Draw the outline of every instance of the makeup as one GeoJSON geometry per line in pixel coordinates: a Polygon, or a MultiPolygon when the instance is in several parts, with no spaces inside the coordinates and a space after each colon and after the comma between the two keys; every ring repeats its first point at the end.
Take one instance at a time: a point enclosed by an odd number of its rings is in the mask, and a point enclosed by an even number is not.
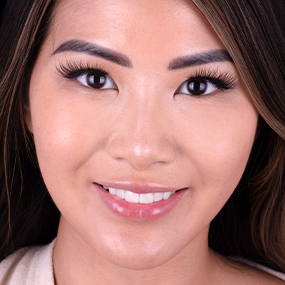
{"type": "Polygon", "coordinates": [[[108,187],[94,183],[94,188],[104,203],[112,212],[121,217],[128,220],[139,221],[155,220],[171,212],[179,203],[186,191],[185,188],[177,190],[151,186],[137,187],[130,183],[124,185],[126,189],[122,189],[122,185],[115,186],[117,188],[108,187]],[[154,202],[150,202],[152,198],[154,202]],[[116,190],[117,194],[114,194],[116,190]]]}
{"type": "MultiPolygon", "coordinates": [[[[216,90],[223,91],[236,88],[238,82],[237,77],[229,72],[216,69],[200,69],[200,68],[188,76],[186,81],[183,82],[176,90],[173,94],[185,94],[190,96],[201,97],[208,95],[212,95],[216,90]]],[[[84,86],[95,90],[110,89],[118,90],[119,88],[103,67],[96,64],[93,67],[89,62],[73,59],[69,59],[65,62],[61,62],[56,68],[59,74],[63,77],[70,80],[76,80],[84,86]]]]}

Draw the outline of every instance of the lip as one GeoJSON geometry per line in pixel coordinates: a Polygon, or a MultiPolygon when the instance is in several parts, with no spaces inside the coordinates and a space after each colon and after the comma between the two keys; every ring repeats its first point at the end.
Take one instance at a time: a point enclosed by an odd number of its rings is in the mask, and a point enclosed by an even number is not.
{"type": "Polygon", "coordinates": [[[118,182],[103,182],[98,185],[103,185],[109,188],[123,189],[126,190],[136,193],[147,193],[166,192],[172,192],[177,190],[181,190],[179,188],[169,187],[164,186],[156,183],[136,183],[125,181],[122,181],[118,182]]]}
{"type": "Polygon", "coordinates": [[[186,192],[186,188],[181,189],[177,189],[161,186],[157,184],[138,185],[134,186],[134,184],[126,182],[121,183],[113,183],[101,184],[107,187],[128,190],[137,193],[145,193],[166,192],[179,191],[171,195],[169,199],[156,202],[150,204],[130,203],[111,194],[107,191],[100,185],[96,183],[93,183],[95,191],[96,191],[106,206],[114,213],[120,217],[128,220],[137,221],[147,221],[154,220],[166,215],[172,211],[177,205],[180,201],[186,192]]]}

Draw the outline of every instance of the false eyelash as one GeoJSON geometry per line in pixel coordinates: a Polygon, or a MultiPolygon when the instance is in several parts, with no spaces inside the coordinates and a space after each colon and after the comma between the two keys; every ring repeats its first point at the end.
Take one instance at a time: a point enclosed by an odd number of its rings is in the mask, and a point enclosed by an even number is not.
{"type": "Polygon", "coordinates": [[[216,70],[206,71],[208,70],[201,69],[194,74],[187,77],[187,81],[192,80],[202,80],[200,79],[206,80],[211,83],[215,85],[218,89],[223,90],[227,90],[232,89],[238,84],[236,76],[232,75],[228,72],[224,73],[219,72],[221,71],[216,70]]]}
{"type": "MultiPolygon", "coordinates": [[[[200,79],[206,80],[211,83],[215,85],[218,89],[223,90],[227,90],[232,89],[238,84],[236,76],[231,75],[229,72],[223,73],[217,70],[213,70],[209,71],[201,69],[186,78],[186,81],[193,80],[202,80],[200,79]]],[[[59,67],[56,67],[57,71],[65,78],[70,79],[76,78],[82,75],[94,70],[99,71],[105,75],[108,75],[108,73],[104,71],[104,69],[98,65],[92,66],[88,63],[84,63],[81,61],[77,62],[75,61],[69,60],[64,64],[59,62],[59,67]]]]}
{"type": "Polygon", "coordinates": [[[76,78],[91,71],[99,71],[105,75],[109,75],[105,72],[103,68],[98,65],[92,66],[88,63],[84,63],[81,61],[77,62],[69,60],[65,63],[67,64],[62,64],[64,63],[60,62],[58,67],[56,67],[56,68],[59,73],[59,74],[68,79],[71,79],[76,78]]]}

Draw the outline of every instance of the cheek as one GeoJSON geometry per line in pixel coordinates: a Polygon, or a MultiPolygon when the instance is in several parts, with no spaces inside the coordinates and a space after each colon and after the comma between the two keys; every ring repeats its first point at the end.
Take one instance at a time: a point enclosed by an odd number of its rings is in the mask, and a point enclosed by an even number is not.
{"type": "Polygon", "coordinates": [[[239,106],[238,101],[227,108],[224,103],[220,110],[215,104],[215,108],[193,108],[192,118],[183,124],[184,132],[179,133],[184,142],[180,141],[180,148],[181,156],[184,156],[186,161],[182,168],[189,170],[184,172],[184,177],[189,177],[188,179],[191,183],[188,202],[191,209],[192,219],[197,221],[196,226],[209,224],[221,209],[234,191],[241,178],[247,163],[251,150],[255,135],[258,117],[258,113],[248,100],[243,100],[239,106]],[[184,131],[188,128],[189,131],[184,131]]]}
{"type": "Polygon", "coordinates": [[[37,154],[40,164],[57,164],[61,163],[64,165],[69,166],[68,162],[72,160],[80,162],[75,158],[79,158],[79,150],[83,153],[80,147],[82,143],[81,138],[84,137],[84,128],[80,127],[80,123],[74,119],[75,114],[68,111],[66,106],[62,108],[55,102],[42,102],[38,99],[34,99],[32,107],[31,105],[34,137],[36,146],[37,154]]]}
{"type": "Polygon", "coordinates": [[[209,160],[208,164],[212,169],[206,168],[213,180],[221,183],[224,181],[231,184],[236,185],[240,179],[247,163],[255,136],[258,113],[252,112],[252,116],[239,116],[239,114],[232,117],[238,117],[238,119],[228,120],[224,127],[216,127],[219,131],[217,132],[213,131],[210,141],[206,143],[206,147],[211,147],[213,152],[209,154],[209,160]]]}
{"type": "MultiPolygon", "coordinates": [[[[190,174],[195,181],[195,185],[199,185],[202,189],[206,189],[213,192],[227,195],[234,190],[240,179],[247,163],[254,140],[258,117],[258,113],[246,95],[241,93],[227,101],[222,101],[220,105],[216,102],[202,103],[193,103],[190,109],[192,116],[188,119],[180,122],[182,125],[180,135],[182,139],[179,146],[182,153],[190,163],[190,174]]],[[[180,129],[177,125],[176,129],[180,129]]]]}
{"type": "Polygon", "coordinates": [[[41,90],[35,89],[30,89],[31,114],[31,118],[38,160],[43,177],[48,187],[51,191],[64,183],[74,183],[77,181],[82,181],[82,173],[88,165],[88,160],[92,158],[93,153],[103,149],[108,131],[107,121],[103,112],[99,113],[94,110],[94,105],[90,104],[90,100],[81,100],[79,97],[69,96],[60,92],[47,86],[41,90]]]}
{"type": "Polygon", "coordinates": [[[247,162],[251,149],[254,138],[255,128],[249,130],[245,130],[243,125],[233,125],[230,130],[225,126],[225,130],[220,126],[208,131],[208,139],[200,140],[200,150],[199,154],[202,159],[197,164],[203,176],[208,178],[204,180],[205,184],[207,180],[218,183],[225,183],[232,182],[235,184],[240,178],[243,172],[247,162]]]}

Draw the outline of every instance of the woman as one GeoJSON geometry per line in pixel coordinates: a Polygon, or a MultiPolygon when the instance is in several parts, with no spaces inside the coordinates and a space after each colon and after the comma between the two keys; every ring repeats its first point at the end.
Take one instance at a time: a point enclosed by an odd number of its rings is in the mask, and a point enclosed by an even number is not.
{"type": "Polygon", "coordinates": [[[5,260],[0,265],[1,284],[145,284],[284,284],[276,276],[284,279],[285,266],[284,229],[284,157],[285,153],[284,78],[284,3],[280,1],[192,1],[126,1],[99,0],[23,1],[9,1],[1,32],[0,86],[1,180],[1,258],[5,260]],[[19,249],[31,245],[43,246],[19,249]]]}

